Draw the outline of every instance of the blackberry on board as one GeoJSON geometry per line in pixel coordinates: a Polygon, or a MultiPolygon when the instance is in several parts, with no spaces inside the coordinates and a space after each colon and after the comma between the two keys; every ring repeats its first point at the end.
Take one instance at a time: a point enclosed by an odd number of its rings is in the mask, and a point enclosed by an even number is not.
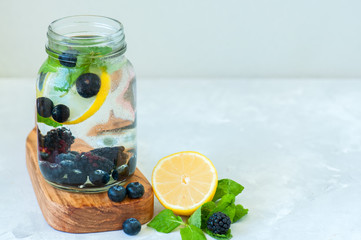
{"type": "Polygon", "coordinates": [[[216,234],[226,234],[229,229],[231,225],[231,221],[229,217],[225,214],[221,212],[216,212],[208,219],[207,224],[207,228],[212,232],[216,234]]]}

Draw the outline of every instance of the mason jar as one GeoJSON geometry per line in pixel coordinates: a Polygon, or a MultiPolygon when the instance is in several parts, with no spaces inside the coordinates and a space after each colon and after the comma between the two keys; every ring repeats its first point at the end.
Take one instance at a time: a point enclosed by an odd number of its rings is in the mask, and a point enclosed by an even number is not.
{"type": "Polygon", "coordinates": [[[72,16],[56,20],[49,25],[47,34],[48,40],[46,46],[47,58],[40,68],[36,85],[36,122],[38,138],[38,160],[40,170],[46,181],[55,187],[70,191],[85,192],[98,192],[105,191],[111,186],[118,183],[125,183],[135,172],[137,159],[136,130],[136,79],[132,65],[124,55],[126,48],[125,38],[122,24],[116,20],[100,16],[72,16]]]}

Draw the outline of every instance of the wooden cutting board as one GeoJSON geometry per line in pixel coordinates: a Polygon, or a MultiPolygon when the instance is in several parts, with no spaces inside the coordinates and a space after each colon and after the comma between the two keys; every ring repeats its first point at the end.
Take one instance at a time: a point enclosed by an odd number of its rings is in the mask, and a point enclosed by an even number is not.
{"type": "Polygon", "coordinates": [[[37,157],[37,140],[35,128],[28,136],[26,142],[26,161],[27,167],[38,202],[44,217],[50,226],[57,230],[74,233],[84,233],[109,231],[122,229],[122,223],[127,219],[133,217],[139,220],[141,224],[146,223],[152,219],[154,207],[154,197],[151,185],[142,173],[137,169],[128,182],[139,182],[145,187],[145,193],[141,199],[129,199],[128,197],[120,203],[116,203],[109,200],[107,192],[99,193],[77,193],[65,191],[55,188],[46,182],[41,174],[38,164],[37,157]]]}

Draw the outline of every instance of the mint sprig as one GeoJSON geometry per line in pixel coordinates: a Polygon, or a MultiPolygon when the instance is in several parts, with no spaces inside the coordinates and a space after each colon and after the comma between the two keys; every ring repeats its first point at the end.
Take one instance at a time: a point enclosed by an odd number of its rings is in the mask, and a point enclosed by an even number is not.
{"type": "Polygon", "coordinates": [[[173,212],[168,209],[166,209],[162,211],[149,223],[148,222],[148,226],[153,228],[157,230],[159,232],[168,233],[172,231],[182,224],[184,225],[184,223],[181,217],[177,216],[175,216],[173,212]]]}
{"type": "Polygon", "coordinates": [[[215,239],[224,240],[232,239],[231,229],[225,234],[215,234],[207,228],[207,222],[210,216],[217,212],[222,212],[228,216],[234,224],[248,213],[248,209],[246,209],[240,204],[235,204],[235,197],[242,192],[244,188],[243,186],[232,180],[228,179],[223,179],[218,181],[218,185],[215,196],[212,201],[205,203],[201,206],[191,215],[185,224],[180,217],[175,215],[171,210],[167,209],[160,212],[148,225],[148,226],[153,228],[159,232],[168,233],[180,226],[184,227],[180,229],[180,233],[183,240],[204,240],[205,238],[204,232],[215,239]]]}

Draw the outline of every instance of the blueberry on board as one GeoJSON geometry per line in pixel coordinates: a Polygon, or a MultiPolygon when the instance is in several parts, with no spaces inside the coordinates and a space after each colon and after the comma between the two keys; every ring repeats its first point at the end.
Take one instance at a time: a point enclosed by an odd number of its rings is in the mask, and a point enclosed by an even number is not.
{"type": "Polygon", "coordinates": [[[126,189],[122,186],[120,185],[116,185],[109,188],[108,192],[108,196],[111,201],[116,202],[120,202],[124,200],[126,196],[126,189]]]}
{"type": "Polygon", "coordinates": [[[130,218],[124,221],[122,227],[123,225],[123,231],[128,235],[136,235],[140,232],[141,228],[141,224],[140,223],[137,219],[133,218],[130,218]]]}
{"type": "Polygon", "coordinates": [[[133,174],[134,173],[136,168],[137,158],[136,154],[134,155],[129,159],[128,164],[129,170],[129,174],[133,174]]]}
{"type": "Polygon", "coordinates": [[[100,186],[104,185],[109,182],[110,178],[110,174],[102,170],[98,169],[91,173],[89,177],[90,182],[96,186],[100,186]]]}
{"type": "Polygon", "coordinates": [[[79,95],[85,98],[89,98],[94,96],[97,95],[100,89],[101,83],[99,76],[93,73],[86,73],[79,76],[76,81],[76,88],[79,95]]]}
{"type": "Polygon", "coordinates": [[[138,198],[142,197],[144,194],[144,186],[138,182],[132,182],[127,185],[126,190],[129,198],[135,199],[138,198]]]}
{"type": "Polygon", "coordinates": [[[129,175],[129,169],[128,165],[124,164],[125,165],[122,165],[118,167],[112,172],[112,176],[114,180],[118,180],[121,181],[126,179],[129,175]]]}
{"type": "Polygon", "coordinates": [[[55,163],[51,163],[46,161],[39,161],[39,167],[43,175],[48,181],[55,182],[60,182],[64,175],[64,172],[62,168],[59,164],[55,163]]]}
{"type": "Polygon", "coordinates": [[[74,67],[76,66],[78,51],[74,50],[68,50],[60,54],[58,58],[61,65],[68,67],[74,67]]]}
{"type": "Polygon", "coordinates": [[[54,120],[60,123],[62,123],[68,120],[68,119],[70,115],[70,111],[69,109],[66,105],[60,104],[54,107],[52,111],[52,116],[54,120]]]}
{"type": "Polygon", "coordinates": [[[82,172],[82,171],[78,169],[74,169],[70,171],[69,171],[67,175],[67,183],[71,185],[80,185],[84,184],[87,180],[87,175],[82,172]]]}
{"type": "Polygon", "coordinates": [[[36,101],[37,111],[39,115],[45,118],[47,118],[51,116],[54,106],[52,101],[48,98],[44,97],[38,97],[36,101]]]}

